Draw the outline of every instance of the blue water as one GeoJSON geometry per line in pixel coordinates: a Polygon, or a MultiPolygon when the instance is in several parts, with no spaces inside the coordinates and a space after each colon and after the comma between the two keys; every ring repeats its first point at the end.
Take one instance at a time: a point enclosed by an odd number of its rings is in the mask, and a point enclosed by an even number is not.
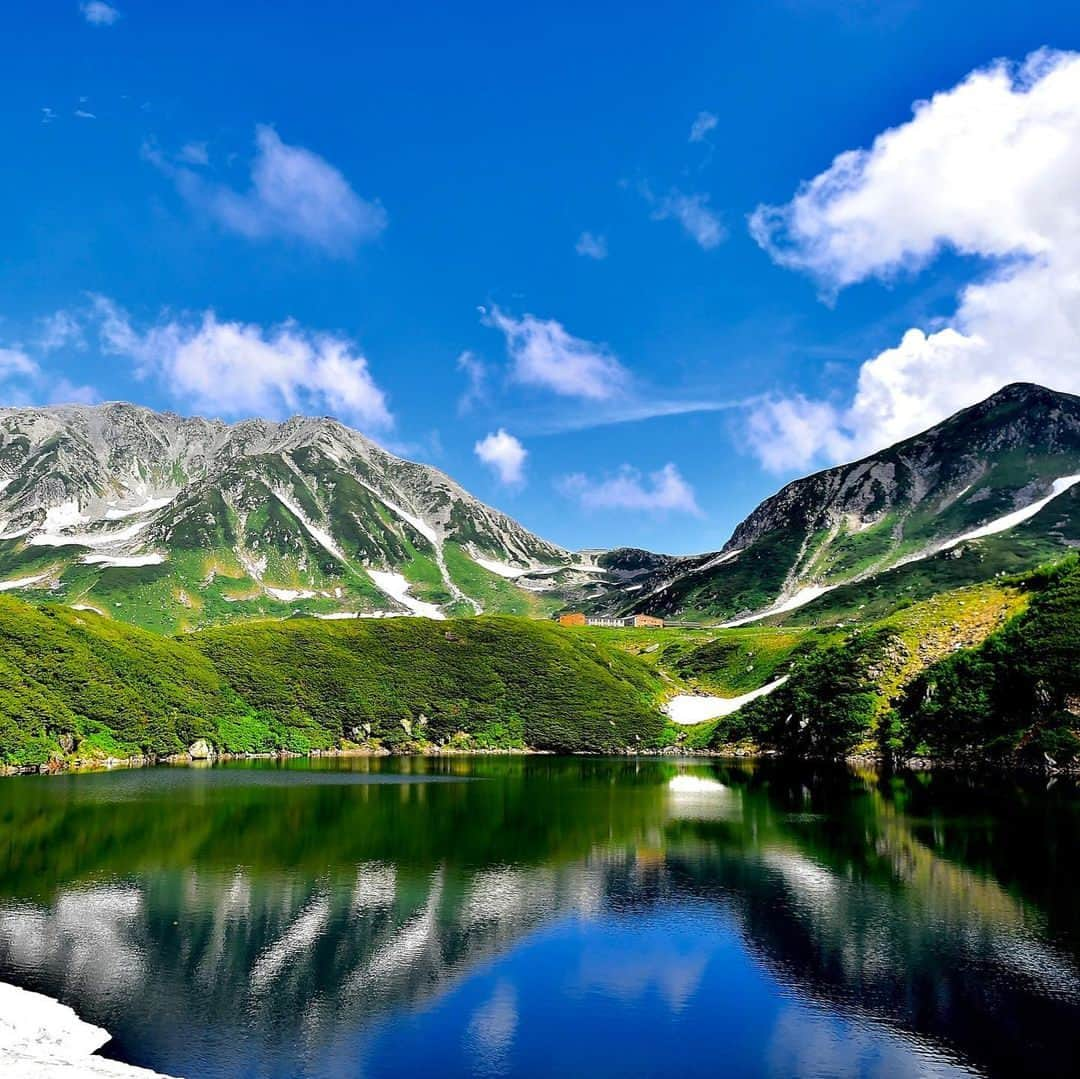
{"type": "Polygon", "coordinates": [[[115,1035],[105,1054],[188,1079],[372,1076],[873,1076],[1072,1074],[1080,1045],[1080,892],[1074,876],[1080,800],[1070,784],[921,776],[886,777],[802,766],[551,758],[446,760],[338,760],[18,779],[0,785],[0,979],[54,996],[115,1035]]]}

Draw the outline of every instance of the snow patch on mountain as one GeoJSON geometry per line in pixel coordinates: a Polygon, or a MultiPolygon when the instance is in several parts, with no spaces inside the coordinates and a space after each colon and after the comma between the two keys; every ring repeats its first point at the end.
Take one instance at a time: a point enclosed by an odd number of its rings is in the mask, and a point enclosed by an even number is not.
{"type": "Polygon", "coordinates": [[[1021,509],[1002,516],[977,528],[951,539],[938,549],[942,551],[951,549],[964,542],[1000,533],[1013,528],[1036,515],[1053,500],[1080,482],[1080,475],[1070,475],[1053,480],[1050,494],[1021,509]]]}
{"type": "Polygon", "coordinates": [[[48,573],[39,575],[3,581],[0,581],[0,592],[12,590],[27,587],[44,580],[48,577],[48,573]]]}
{"type": "Polygon", "coordinates": [[[104,514],[104,520],[116,520],[152,512],[168,505],[176,498],[175,494],[149,499],[140,505],[128,508],[116,507],[110,507],[104,514]]]}
{"type": "Polygon", "coordinates": [[[527,569],[508,565],[494,560],[472,555],[472,560],[481,567],[501,577],[512,580],[525,575],[530,571],[527,569]]]}
{"type": "Polygon", "coordinates": [[[281,503],[302,525],[317,543],[340,561],[347,562],[346,557],[329,533],[316,525],[310,520],[299,506],[286,495],[280,491],[275,491],[274,495],[281,503]]]}
{"type": "Polygon", "coordinates": [[[733,628],[760,620],[775,615],[795,610],[812,602],[821,596],[832,590],[835,586],[812,585],[801,589],[781,602],[763,611],[726,622],[721,624],[721,628],[733,628]]]}
{"type": "Polygon", "coordinates": [[[139,555],[120,555],[100,554],[84,556],[81,561],[86,564],[100,565],[104,568],[127,568],[163,564],[166,558],[159,552],[139,555]]]}
{"type": "Polygon", "coordinates": [[[417,616],[440,620],[445,619],[445,615],[436,605],[422,601],[409,594],[410,584],[400,573],[368,569],[367,573],[378,588],[417,616]]]}

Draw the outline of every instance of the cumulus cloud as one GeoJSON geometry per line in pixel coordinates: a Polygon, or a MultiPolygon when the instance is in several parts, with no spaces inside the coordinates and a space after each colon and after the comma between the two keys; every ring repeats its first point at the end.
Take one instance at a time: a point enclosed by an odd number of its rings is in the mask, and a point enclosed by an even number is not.
{"type": "Polygon", "coordinates": [[[218,416],[280,416],[294,412],[330,412],[350,422],[379,430],[394,426],[384,392],[375,384],[366,359],[351,341],[337,335],[309,331],[291,320],[269,327],[220,319],[210,310],[197,318],[167,317],[144,330],[136,328],[127,314],[108,298],[95,296],[93,315],[104,351],[132,361],[137,377],[158,379],[173,397],[196,410],[218,416]]]}
{"type": "Polygon", "coordinates": [[[521,486],[524,482],[524,467],[527,456],[527,451],[519,440],[504,429],[500,428],[475,444],[474,451],[479,459],[486,465],[493,470],[501,483],[507,486],[521,486]]]}
{"type": "Polygon", "coordinates": [[[575,246],[575,250],[579,255],[597,260],[604,260],[608,254],[607,242],[605,237],[585,230],[579,237],[575,246]]]}
{"type": "Polygon", "coordinates": [[[86,22],[94,26],[111,26],[119,20],[121,14],[118,10],[102,0],[86,0],[78,5],[86,22]]]}
{"type": "Polygon", "coordinates": [[[705,194],[688,194],[673,188],[666,196],[651,200],[656,204],[652,214],[654,220],[676,220],[694,241],[705,250],[712,250],[726,238],[727,233],[720,218],[709,205],[709,196],[705,194]]]}
{"type": "Polygon", "coordinates": [[[700,111],[691,125],[688,141],[692,143],[704,142],[709,133],[718,126],[719,121],[716,115],[707,111],[700,111]]]}
{"type": "Polygon", "coordinates": [[[562,493],[577,500],[583,508],[591,510],[602,509],[630,510],[650,512],[681,512],[699,516],[701,512],[692,488],[683,478],[674,464],[669,463],[646,477],[638,470],[628,465],[624,466],[614,475],[601,480],[594,480],[580,472],[563,478],[558,485],[562,493]]]}
{"type": "Polygon", "coordinates": [[[942,324],[908,330],[898,344],[863,363],[852,398],[838,402],[776,397],[755,409],[750,422],[751,442],[766,465],[780,470],[857,456],[919,431],[1015,380],[1032,381],[1080,393],[1080,74],[1080,54],[1039,51],[1019,65],[1001,61],[973,72],[956,86],[914,106],[913,119],[878,136],[869,149],[844,152],[783,206],[760,206],[750,218],[751,233],[777,263],[812,275],[828,295],[858,281],[920,271],[945,249],[987,260],[990,267],[960,292],[954,314],[942,324]]]}
{"type": "Polygon", "coordinates": [[[606,347],[572,336],[558,321],[539,319],[529,313],[518,319],[493,306],[490,311],[482,311],[483,323],[503,332],[511,365],[511,378],[520,383],[544,388],[564,396],[600,401],[612,399],[623,393],[630,382],[630,374],[606,347]]]}
{"type": "Polygon", "coordinates": [[[155,145],[148,144],[143,147],[143,155],[172,179],[185,200],[227,229],[254,240],[283,237],[300,240],[335,256],[345,256],[359,245],[377,238],[387,226],[387,214],[380,202],[366,200],[357,195],[341,172],[319,155],[303,147],[286,144],[271,126],[256,126],[256,152],[252,162],[249,189],[240,192],[186,165],[203,163],[192,158],[192,150],[202,144],[188,143],[181,152],[181,163],[167,159],[155,145]]]}

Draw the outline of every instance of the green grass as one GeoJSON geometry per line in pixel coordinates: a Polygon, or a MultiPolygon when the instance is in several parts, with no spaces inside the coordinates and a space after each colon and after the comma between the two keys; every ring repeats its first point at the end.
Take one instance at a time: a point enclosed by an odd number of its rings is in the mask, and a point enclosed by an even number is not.
{"type": "Polygon", "coordinates": [[[653,670],[617,649],[572,637],[553,624],[508,617],[474,618],[442,622],[411,618],[328,622],[306,619],[255,622],[168,638],[95,614],[58,606],[33,607],[11,597],[0,597],[0,761],[25,766],[67,756],[83,758],[178,753],[200,736],[225,751],[307,750],[356,743],[406,748],[430,743],[480,747],[530,747],[566,751],[609,751],[660,744],[667,726],[657,707],[665,686],[653,670]]]}

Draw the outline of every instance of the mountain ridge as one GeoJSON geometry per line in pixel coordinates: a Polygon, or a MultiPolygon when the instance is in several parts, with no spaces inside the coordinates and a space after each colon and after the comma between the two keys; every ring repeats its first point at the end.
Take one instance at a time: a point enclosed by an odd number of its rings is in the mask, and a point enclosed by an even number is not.
{"type": "Polygon", "coordinates": [[[642,613],[731,625],[832,605],[850,594],[849,614],[867,600],[858,582],[895,581],[902,592],[914,566],[952,586],[1036,564],[1080,542],[1080,398],[1029,383],[1014,383],[924,431],[872,454],[789,482],[744,517],[721,548],[695,555],[667,555],[631,548],[571,553],[480,501],[440,469],[402,459],[330,416],[227,422],[121,403],[0,409],[0,590],[92,608],[168,632],[251,618],[305,613],[322,617],[512,613],[542,617],[567,608],[614,614],[642,613]]]}

